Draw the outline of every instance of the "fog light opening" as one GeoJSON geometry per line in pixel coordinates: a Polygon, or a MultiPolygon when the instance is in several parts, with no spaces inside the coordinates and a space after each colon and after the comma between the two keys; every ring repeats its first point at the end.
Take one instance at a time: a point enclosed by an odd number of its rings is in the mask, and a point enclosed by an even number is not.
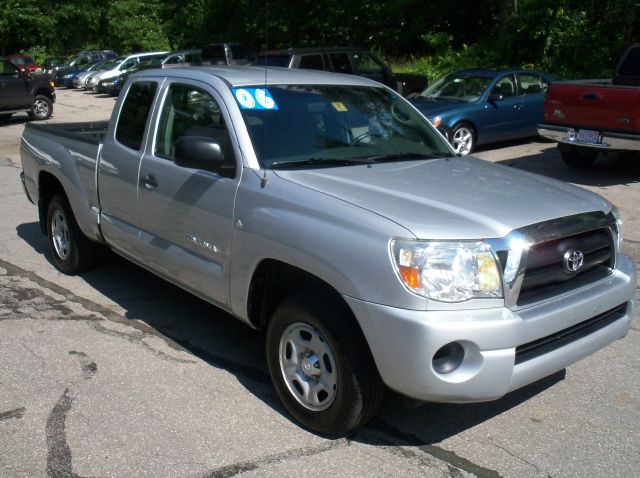
{"type": "Polygon", "coordinates": [[[433,369],[440,374],[448,374],[456,370],[461,364],[464,358],[464,347],[459,343],[453,342],[443,346],[437,351],[432,360],[433,369]]]}

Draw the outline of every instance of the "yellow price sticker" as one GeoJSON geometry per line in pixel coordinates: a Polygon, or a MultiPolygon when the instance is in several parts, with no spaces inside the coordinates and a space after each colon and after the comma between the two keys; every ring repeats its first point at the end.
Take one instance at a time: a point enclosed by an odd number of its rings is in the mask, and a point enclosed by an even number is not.
{"type": "Polygon", "coordinates": [[[345,105],[341,102],[333,102],[331,103],[335,110],[339,112],[347,112],[348,110],[345,105]]]}

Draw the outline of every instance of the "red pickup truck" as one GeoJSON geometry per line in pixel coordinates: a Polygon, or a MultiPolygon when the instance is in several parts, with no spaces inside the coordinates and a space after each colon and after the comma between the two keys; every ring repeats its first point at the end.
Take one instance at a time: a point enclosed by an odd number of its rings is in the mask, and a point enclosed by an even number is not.
{"type": "Polygon", "coordinates": [[[596,159],[599,151],[640,152],[640,44],[635,44],[627,50],[618,64],[611,80],[588,80],[565,82],[557,82],[550,85],[545,97],[544,114],[544,123],[537,126],[541,136],[558,142],[558,147],[567,166],[578,168],[589,167],[596,159]]]}

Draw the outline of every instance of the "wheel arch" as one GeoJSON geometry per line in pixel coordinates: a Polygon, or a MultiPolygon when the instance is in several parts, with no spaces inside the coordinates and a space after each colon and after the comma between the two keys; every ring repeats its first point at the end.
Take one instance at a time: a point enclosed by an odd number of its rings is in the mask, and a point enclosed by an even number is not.
{"type": "Polygon", "coordinates": [[[54,175],[46,171],[41,171],[38,176],[38,206],[39,220],[41,231],[44,235],[47,235],[46,224],[47,212],[49,203],[53,197],[59,194],[63,195],[68,199],[66,192],[60,180],[54,175]]]}
{"type": "Polygon", "coordinates": [[[50,89],[42,87],[37,89],[34,93],[34,97],[40,95],[45,96],[51,100],[52,102],[53,100],[53,94],[50,89]]]}
{"type": "Polygon", "coordinates": [[[264,328],[276,307],[286,298],[294,293],[312,292],[315,294],[343,304],[356,321],[355,316],[338,290],[326,281],[311,273],[295,266],[277,259],[265,258],[258,263],[252,275],[247,296],[247,312],[250,323],[258,329],[264,328]]]}

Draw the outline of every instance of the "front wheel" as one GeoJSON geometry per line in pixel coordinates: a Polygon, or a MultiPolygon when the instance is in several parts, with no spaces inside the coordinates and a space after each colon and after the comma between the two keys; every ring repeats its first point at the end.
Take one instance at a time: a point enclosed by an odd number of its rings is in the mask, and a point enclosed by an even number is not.
{"type": "Polygon", "coordinates": [[[51,115],[53,111],[53,104],[51,100],[47,96],[41,95],[36,95],[34,102],[31,109],[28,114],[32,120],[44,120],[48,119],[51,115]]]}
{"type": "Polygon", "coordinates": [[[326,436],[340,436],[354,431],[365,423],[377,410],[381,400],[384,388],[363,335],[347,307],[334,299],[307,295],[298,295],[285,300],[275,311],[267,329],[267,360],[271,377],[278,395],[289,412],[307,428],[326,436]]]}
{"type": "Polygon", "coordinates": [[[49,204],[47,212],[47,231],[48,241],[54,264],[58,270],[66,274],[76,274],[89,268],[95,263],[97,244],[85,237],[78,225],[66,197],[58,194],[52,198],[49,204]]]}
{"type": "Polygon", "coordinates": [[[10,113],[6,114],[0,114],[0,122],[7,122],[12,116],[12,114],[10,113]]]}
{"type": "Polygon", "coordinates": [[[456,153],[462,155],[470,154],[474,150],[476,142],[476,137],[475,132],[472,126],[466,123],[461,123],[456,125],[451,135],[451,143],[456,153]]]}

